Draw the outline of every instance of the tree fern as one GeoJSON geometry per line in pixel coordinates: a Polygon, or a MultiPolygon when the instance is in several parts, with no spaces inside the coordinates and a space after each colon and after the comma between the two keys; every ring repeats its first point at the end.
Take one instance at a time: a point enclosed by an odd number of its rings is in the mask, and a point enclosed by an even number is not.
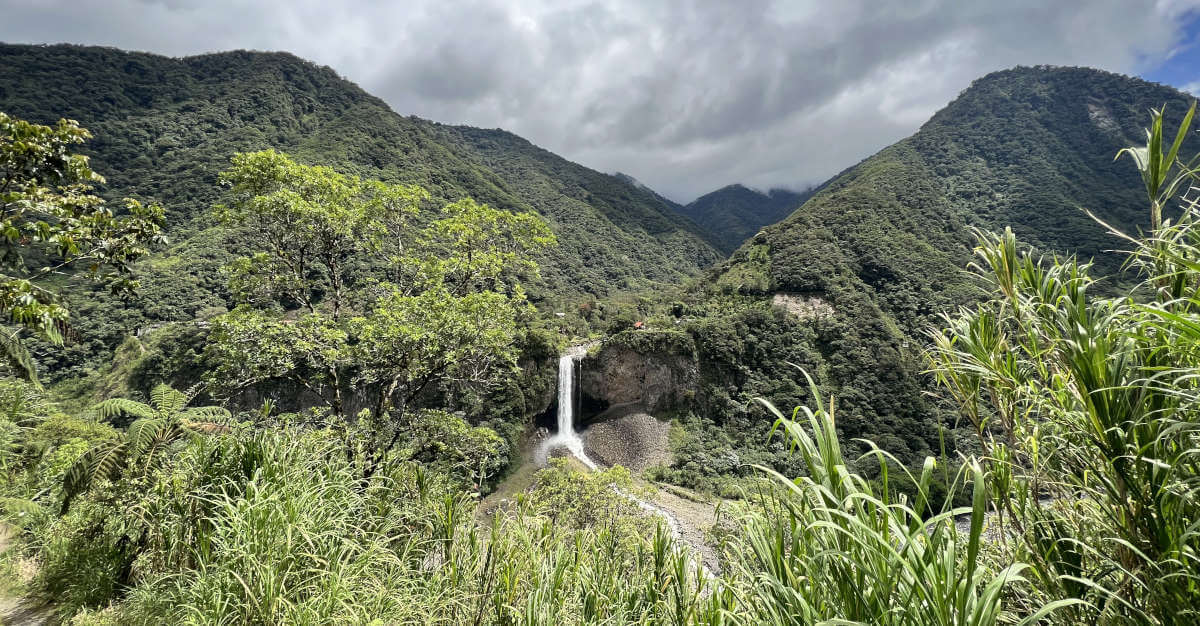
{"type": "Polygon", "coordinates": [[[161,417],[175,414],[181,411],[190,401],[193,392],[186,393],[176,390],[165,384],[160,384],[153,388],[150,394],[151,403],[161,417]]]}
{"type": "Polygon", "coordinates": [[[112,398],[97,404],[94,409],[102,419],[122,415],[135,418],[120,440],[98,444],[83,454],[71,467],[64,478],[62,512],[66,512],[73,498],[90,487],[95,479],[103,477],[115,479],[126,469],[147,473],[160,467],[165,460],[164,452],[174,443],[191,434],[203,434],[221,432],[227,428],[219,421],[228,419],[231,414],[226,409],[214,406],[185,408],[195,393],[193,389],[183,393],[166,385],[158,385],[151,391],[149,404],[122,398],[112,398]]]}
{"type": "Polygon", "coordinates": [[[144,403],[123,398],[112,398],[98,404],[93,408],[101,419],[109,419],[116,416],[128,416],[137,419],[152,419],[158,417],[158,412],[152,407],[144,403]]]}
{"type": "Polygon", "coordinates": [[[128,446],[125,440],[103,442],[92,447],[83,454],[73,463],[64,476],[61,514],[65,514],[75,496],[84,491],[98,478],[115,478],[120,472],[128,446]]]}
{"type": "Polygon", "coordinates": [[[129,446],[130,457],[137,458],[145,456],[179,439],[185,433],[178,422],[159,418],[138,420],[131,424],[126,433],[126,440],[129,446]]]}
{"type": "Polygon", "coordinates": [[[159,384],[150,392],[150,404],[123,398],[112,398],[97,404],[94,408],[101,418],[109,419],[115,416],[126,416],[136,419],[182,419],[196,421],[227,419],[232,415],[223,407],[211,406],[186,408],[188,404],[195,395],[195,387],[183,393],[167,385],[159,384]]]}

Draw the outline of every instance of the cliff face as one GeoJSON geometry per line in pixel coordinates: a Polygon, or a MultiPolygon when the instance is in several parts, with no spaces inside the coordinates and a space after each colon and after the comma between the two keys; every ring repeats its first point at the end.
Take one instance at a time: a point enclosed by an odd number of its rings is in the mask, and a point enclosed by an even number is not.
{"type": "Polygon", "coordinates": [[[525,415],[537,415],[548,411],[556,398],[557,386],[557,362],[552,359],[523,359],[520,364],[522,373],[519,379],[520,383],[517,390],[522,393],[525,405],[525,415]]]}
{"type": "Polygon", "coordinates": [[[659,417],[691,408],[699,377],[699,368],[694,342],[688,334],[675,331],[626,331],[609,337],[596,353],[587,356],[582,360],[579,387],[584,407],[602,410],[619,406],[637,407],[646,412],[659,417]]]}

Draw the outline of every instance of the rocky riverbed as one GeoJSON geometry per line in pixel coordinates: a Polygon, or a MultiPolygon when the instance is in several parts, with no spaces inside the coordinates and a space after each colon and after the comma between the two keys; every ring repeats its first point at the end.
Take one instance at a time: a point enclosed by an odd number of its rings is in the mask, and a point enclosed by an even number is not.
{"type": "Polygon", "coordinates": [[[588,457],[606,466],[621,465],[636,474],[656,465],[670,464],[671,457],[668,438],[670,423],[656,419],[636,406],[612,407],[596,418],[583,434],[584,448],[588,457]]]}

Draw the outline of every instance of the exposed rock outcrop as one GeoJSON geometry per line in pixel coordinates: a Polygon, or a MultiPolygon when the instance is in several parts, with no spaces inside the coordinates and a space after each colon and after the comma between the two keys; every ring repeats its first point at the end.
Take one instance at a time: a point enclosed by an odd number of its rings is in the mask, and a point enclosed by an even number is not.
{"type": "Polygon", "coordinates": [[[834,308],[827,300],[815,295],[810,295],[783,293],[775,293],[772,299],[772,304],[783,309],[801,320],[830,317],[835,314],[834,308]]]}
{"type": "Polygon", "coordinates": [[[645,412],[660,417],[689,409],[693,404],[699,373],[695,344],[690,336],[684,332],[643,330],[622,332],[611,336],[602,343],[598,351],[585,357],[581,363],[580,386],[584,407],[593,407],[600,411],[616,405],[638,406],[645,412]]]}

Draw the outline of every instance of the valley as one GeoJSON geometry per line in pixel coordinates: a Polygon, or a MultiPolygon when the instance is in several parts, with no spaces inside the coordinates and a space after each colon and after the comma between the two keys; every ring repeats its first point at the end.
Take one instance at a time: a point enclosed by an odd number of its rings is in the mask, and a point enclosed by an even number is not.
{"type": "Polygon", "coordinates": [[[1196,465],[1197,256],[1194,97],[1162,84],[1083,67],[1023,66],[982,75],[911,135],[821,183],[761,191],[734,183],[681,205],[625,174],[595,172],[506,131],[444,124],[401,114],[334,71],[289,54],[236,51],[177,58],[89,46],[0,44],[0,159],[6,329],[0,385],[0,517],[5,525],[0,573],[36,564],[19,591],[63,623],[829,623],[1184,623],[1197,612],[1196,465]]]}

